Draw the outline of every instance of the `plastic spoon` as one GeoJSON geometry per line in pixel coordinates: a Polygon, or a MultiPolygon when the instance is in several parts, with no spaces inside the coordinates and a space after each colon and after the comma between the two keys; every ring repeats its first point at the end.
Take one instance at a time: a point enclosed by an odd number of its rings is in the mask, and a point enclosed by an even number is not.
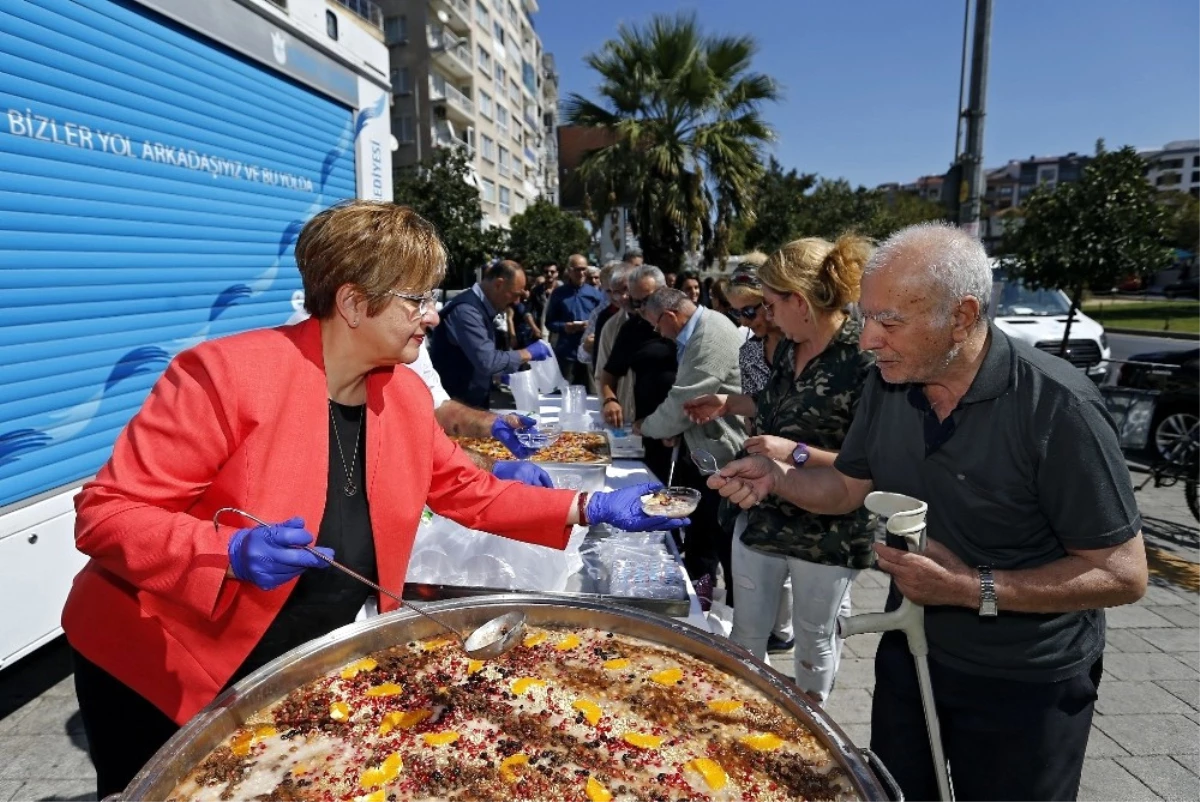
{"type": "Polygon", "coordinates": [[[702,475],[706,476],[715,474],[719,471],[719,467],[715,458],[712,454],[704,450],[697,449],[690,452],[693,461],[702,475]]]}
{"type": "MultiPolygon", "coordinates": [[[[526,617],[524,613],[511,612],[487,621],[467,635],[422,608],[424,606],[404,599],[310,546],[301,547],[337,569],[435,623],[442,629],[454,635],[467,656],[479,659],[490,659],[505,653],[515,645],[525,627],[526,617]]],[[[214,528],[218,527],[218,519],[224,513],[234,513],[264,526],[271,526],[255,516],[234,507],[225,507],[216,511],[213,518],[214,528]]]]}

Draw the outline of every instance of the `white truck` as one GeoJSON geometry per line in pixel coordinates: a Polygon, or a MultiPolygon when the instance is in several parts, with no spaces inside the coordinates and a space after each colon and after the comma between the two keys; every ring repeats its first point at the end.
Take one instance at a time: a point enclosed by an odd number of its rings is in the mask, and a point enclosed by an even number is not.
{"type": "Polygon", "coordinates": [[[1111,352],[1103,327],[1096,321],[1077,310],[1072,320],[1066,354],[1060,354],[1070,309],[1070,300],[1061,290],[1028,288],[1020,279],[1011,277],[997,260],[993,260],[993,295],[989,313],[1000,330],[1039,349],[1065,358],[1099,384],[1107,377],[1111,352]]]}
{"type": "Polygon", "coordinates": [[[60,612],[73,578],[86,558],[75,549],[73,497],[108,457],[117,436],[175,353],[207,339],[289,321],[303,300],[293,254],[295,237],[313,213],[346,198],[392,199],[390,92],[382,13],[369,1],[338,5],[321,0],[136,0],[10,0],[0,17],[6,64],[0,76],[0,219],[0,468],[0,668],[59,635],[60,612]]]}

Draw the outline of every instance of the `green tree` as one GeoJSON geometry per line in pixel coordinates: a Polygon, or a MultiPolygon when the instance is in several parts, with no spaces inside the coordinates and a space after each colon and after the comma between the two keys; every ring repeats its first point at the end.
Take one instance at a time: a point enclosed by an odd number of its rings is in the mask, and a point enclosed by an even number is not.
{"type": "MultiPolygon", "coordinates": [[[[801,228],[802,209],[806,195],[816,184],[817,176],[810,174],[799,174],[794,168],[786,172],[775,158],[771,156],[754,197],[755,216],[749,226],[745,228],[744,241],[744,250],[760,250],[768,253],[776,250],[796,237],[801,228]]],[[[740,224],[745,218],[739,218],[740,224]]]]}
{"type": "Polygon", "coordinates": [[[451,149],[439,148],[427,159],[416,165],[401,167],[395,171],[394,202],[410,206],[436,227],[447,251],[448,266],[446,283],[449,288],[468,287],[474,280],[475,269],[503,250],[505,231],[495,228],[484,230],[482,226],[483,219],[478,190],[471,178],[470,164],[465,149],[451,149]]]}
{"type": "Polygon", "coordinates": [[[704,35],[693,13],[656,16],[645,26],[620,25],[617,36],[584,61],[600,75],[599,102],[572,93],[564,103],[566,118],[573,124],[598,128],[613,133],[614,143],[587,153],[577,171],[594,209],[602,214],[616,202],[629,202],[633,225],[649,261],[674,268],[686,251],[710,247],[721,259],[726,255],[734,219],[753,219],[752,194],[762,172],[761,151],[775,135],[760,115],[761,104],[778,99],[778,87],[772,79],[750,69],[758,45],[750,36],[704,35]]]}
{"type": "Polygon", "coordinates": [[[946,210],[942,204],[905,193],[899,193],[889,201],[885,201],[871,226],[871,235],[880,239],[885,238],[899,229],[924,222],[932,222],[946,219],[946,210]]]}
{"type": "Polygon", "coordinates": [[[1006,232],[1006,252],[1013,257],[1019,275],[1031,286],[1063,289],[1071,297],[1071,307],[1062,346],[1065,353],[1072,323],[1086,287],[1094,284],[1112,287],[1122,277],[1156,271],[1170,264],[1172,251],[1166,246],[1166,212],[1156,199],[1157,192],[1144,178],[1145,161],[1129,146],[1116,151],[1099,150],[1095,158],[1084,170],[1080,182],[1060,184],[1053,189],[1038,187],[1021,208],[1023,224],[1006,232]]]}
{"type": "Polygon", "coordinates": [[[1188,193],[1177,191],[1159,193],[1160,202],[1165,208],[1168,218],[1167,225],[1168,243],[1175,248],[1195,254],[1200,250],[1200,201],[1188,193]]]}
{"type": "Polygon", "coordinates": [[[884,192],[863,187],[854,188],[844,179],[821,179],[811,174],[798,174],[795,169],[785,172],[773,158],[769,163],[754,199],[757,213],[754,224],[745,231],[744,246],[770,252],[795,239],[812,235],[832,240],[843,233],[852,231],[874,238],[884,238],[900,228],[920,222],[943,219],[944,211],[939,204],[907,194],[898,194],[890,199],[884,192]]]}
{"type": "Polygon", "coordinates": [[[507,252],[528,270],[535,270],[551,261],[564,266],[566,258],[573,253],[587,253],[590,242],[590,237],[583,222],[545,199],[538,199],[523,212],[511,217],[507,248],[507,252]]]}

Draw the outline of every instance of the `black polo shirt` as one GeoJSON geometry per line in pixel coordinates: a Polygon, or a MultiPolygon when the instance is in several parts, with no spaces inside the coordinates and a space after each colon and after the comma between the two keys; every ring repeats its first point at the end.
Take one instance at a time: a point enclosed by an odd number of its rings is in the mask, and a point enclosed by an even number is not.
{"type": "MultiPolygon", "coordinates": [[[[939,423],[919,385],[888,385],[874,369],[835,465],[846,476],[872,481],[874,489],[906,494],[928,502],[928,533],[971,566],[988,565],[996,569],[1032,569],[1066,556],[1066,549],[1097,549],[1118,545],[1137,535],[1141,525],[1129,475],[1113,423],[1093,382],[1066,361],[1014,340],[992,326],[988,349],[976,378],[951,415],[939,423]]],[[[955,669],[974,674],[1030,681],[1056,681],[1086,670],[1104,649],[1104,614],[1100,609],[1052,615],[1003,611],[994,619],[982,619],[974,609],[930,606],[925,613],[931,657],[955,669]]],[[[888,607],[899,602],[894,590],[888,607]]]]}
{"type": "Polygon", "coordinates": [[[627,374],[630,370],[634,370],[634,419],[643,419],[653,413],[667,397],[675,382],[677,369],[676,345],[673,341],[658,335],[647,321],[635,313],[627,319],[618,333],[604,369],[618,379],[627,374]]]}

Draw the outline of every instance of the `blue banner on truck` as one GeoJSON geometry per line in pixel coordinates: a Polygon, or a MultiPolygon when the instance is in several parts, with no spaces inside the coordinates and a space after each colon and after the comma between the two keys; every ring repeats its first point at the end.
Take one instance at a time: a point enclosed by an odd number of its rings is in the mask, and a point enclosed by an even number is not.
{"type": "Polygon", "coordinates": [[[7,0],[0,11],[0,214],[0,508],[93,474],[109,455],[113,442],[171,358],[181,350],[215,336],[284,323],[296,312],[301,288],[293,257],[294,238],[314,212],[356,194],[353,110],[131,2],[108,0],[7,0]]]}

